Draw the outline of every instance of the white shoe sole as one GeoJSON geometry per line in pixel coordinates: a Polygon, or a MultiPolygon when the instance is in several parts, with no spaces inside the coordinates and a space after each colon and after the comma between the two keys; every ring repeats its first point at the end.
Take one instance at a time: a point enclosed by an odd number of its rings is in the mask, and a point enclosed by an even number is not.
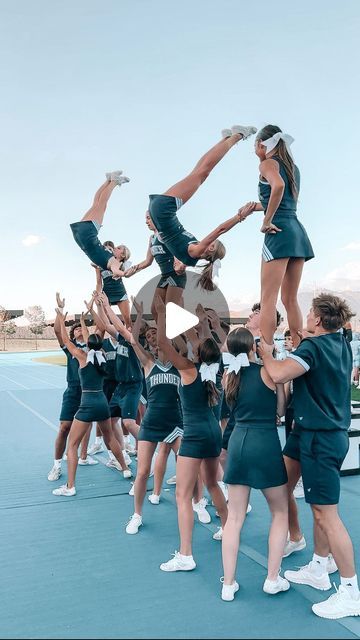
{"type": "Polygon", "coordinates": [[[160,569],[165,572],[170,572],[187,571],[191,571],[195,569],[196,567],[196,563],[195,566],[187,568],[172,569],[164,568],[164,566],[162,565],[160,565],[160,569]]]}
{"type": "Polygon", "coordinates": [[[238,586],[234,589],[232,597],[223,597],[223,595],[221,595],[221,597],[222,601],[226,602],[230,602],[234,600],[235,596],[235,592],[236,594],[239,590],[239,585],[236,585],[238,586]]]}
{"type": "Polygon", "coordinates": [[[334,620],[343,618],[348,617],[355,617],[360,616],[360,613],[354,613],[334,614],[325,614],[316,610],[316,605],[313,605],[312,608],[313,613],[320,617],[324,619],[329,619],[334,620]]]}
{"type": "Polygon", "coordinates": [[[142,525],[138,525],[140,526],[138,527],[137,531],[129,531],[125,530],[126,532],[126,534],[131,535],[135,535],[139,533],[139,530],[142,525]]]}
{"type": "Polygon", "coordinates": [[[284,576],[289,582],[296,584],[299,584],[307,586],[309,586],[318,590],[325,591],[329,591],[332,587],[330,582],[329,580],[329,585],[325,587],[319,585],[315,583],[311,583],[310,581],[306,581],[305,579],[298,579],[290,578],[285,571],[284,576]]]}

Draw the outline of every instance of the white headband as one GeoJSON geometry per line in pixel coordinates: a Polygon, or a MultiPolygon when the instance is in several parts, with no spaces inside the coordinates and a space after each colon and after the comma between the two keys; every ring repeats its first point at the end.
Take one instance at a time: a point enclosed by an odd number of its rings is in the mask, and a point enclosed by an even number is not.
{"type": "Polygon", "coordinates": [[[209,365],[205,363],[202,363],[199,370],[201,377],[202,382],[207,381],[211,381],[215,383],[216,383],[216,374],[218,373],[219,367],[219,363],[213,363],[209,365]]]}
{"type": "Polygon", "coordinates": [[[223,353],[223,359],[224,365],[228,365],[227,373],[235,372],[237,374],[240,370],[241,367],[246,367],[250,366],[249,360],[247,354],[241,353],[236,356],[229,353],[223,353]]]}
{"type": "Polygon", "coordinates": [[[268,153],[274,149],[279,143],[280,139],[284,141],[288,152],[292,159],[293,158],[290,147],[293,142],[294,142],[294,138],[290,135],[282,132],[277,132],[271,137],[266,140],[261,140],[261,144],[265,146],[268,153]]]}
{"type": "Polygon", "coordinates": [[[88,352],[86,362],[91,362],[93,365],[95,357],[99,365],[103,364],[101,363],[106,363],[106,360],[102,352],[102,351],[92,349],[88,352]]]}

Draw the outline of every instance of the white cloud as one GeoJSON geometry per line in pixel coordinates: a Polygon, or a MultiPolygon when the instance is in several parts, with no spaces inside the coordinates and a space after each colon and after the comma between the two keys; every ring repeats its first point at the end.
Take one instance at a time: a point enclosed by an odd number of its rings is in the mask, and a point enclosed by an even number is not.
{"type": "Polygon", "coordinates": [[[360,290],[360,261],[351,261],[329,272],[324,278],[322,282],[330,288],[341,290],[360,290]]]}
{"type": "Polygon", "coordinates": [[[40,243],[42,241],[41,240],[40,236],[29,234],[31,235],[26,236],[22,241],[22,244],[27,247],[29,247],[40,243]]]}
{"type": "Polygon", "coordinates": [[[342,246],[342,250],[351,251],[359,251],[360,249],[360,242],[351,242],[343,247],[342,246]]]}

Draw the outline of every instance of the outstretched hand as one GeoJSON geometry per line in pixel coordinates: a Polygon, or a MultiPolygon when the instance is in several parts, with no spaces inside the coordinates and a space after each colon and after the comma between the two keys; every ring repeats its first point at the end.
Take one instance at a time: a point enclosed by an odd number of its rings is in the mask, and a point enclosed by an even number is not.
{"type": "Polygon", "coordinates": [[[59,292],[56,292],[56,299],[57,305],[59,309],[64,309],[65,305],[65,298],[61,299],[60,294],[59,292]]]}
{"type": "Polygon", "coordinates": [[[238,211],[238,215],[240,222],[244,221],[245,219],[255,211],[257,203],[253,201],[249,201],[249,202],[242,206],[238,211]]]}
{"type": "Polygon", "coordinates": [[[131,277],[133,275],[137,272],[138,265],[134,265],[130,267],[124,272],[124,277],[127,278],[131,277]]]}
{"type": "Polygon", "coordinates": [[[186,272],[186,265],[178,259],[175,257],[174,256],[173,267],[176,274],[181,275],[186,272]]]}
{"type": "Polygon", "coordinates": [[[266,223],[264,224],[263,224],[260,230],[261,232],[265,234],[267,233],[271,234],[275,234],[282,231],[282,229],[278,228],[275,224],[271,223],[266,223]]]}
{"type": "Polygon", "coordinates": [[[67,315],[67,311],[64,315],[63,310],[63,309],[62,307],[58,307],[54,309],[58,317],[64,322],[65,322],[67,315]]]}
{"type": "Polygon", "coordinates": [[[157,294],[154,298],[154,306],[157,313],[158,314],[164,314],[165,312],[165,304],[162,298],[158,295],[157,294]]]}
{"type": "MultiPolygon", "coordinates": [[[[94,301],[94,295],[93,295],[88,303],[85,299],[84,302],[85,306],[87,310],[87,313],[91,313],[93,307],[94,301]]],[[[84,316],[83,312],[82,315],[83,316],[84,316]]]]}
{"type": "Polygon", "coordinates": [[[131,296],[131,300],[133,305],[135,308],[136,312],[142,316],[143,314],[144,309],[143,305],[143,301],[140,301],[139,304],[134,296],[131,296]]]}
{"type": "Polygon", "coordinates": [[[257,351],[258,355],[262,358],[266,355],[273,355],[274,348],[274,344],[269,344],[265,342],[264,338],[261,338],[259,344],[258,342],[257,351]]]}
{"type": "Polygon", "coordinates": [[[196,306],[195,313],[199,319],[200,322],[203,322],[208,319],[206,318],[208,317],[206,312],[203,306],[200,303],[196,306]]]}

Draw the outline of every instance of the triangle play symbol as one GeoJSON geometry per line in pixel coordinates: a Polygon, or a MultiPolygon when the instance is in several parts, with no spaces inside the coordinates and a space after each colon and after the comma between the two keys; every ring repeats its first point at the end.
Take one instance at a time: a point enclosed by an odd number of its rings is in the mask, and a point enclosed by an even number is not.
{"type": "Polygon", "coordinates": [[[168,302],[166,305],[166,336],[168,339],[172,339],[184,332],[195,326],[200,322],[197,316],[184,309],[178,305],[172,302],[168,302]]]}

